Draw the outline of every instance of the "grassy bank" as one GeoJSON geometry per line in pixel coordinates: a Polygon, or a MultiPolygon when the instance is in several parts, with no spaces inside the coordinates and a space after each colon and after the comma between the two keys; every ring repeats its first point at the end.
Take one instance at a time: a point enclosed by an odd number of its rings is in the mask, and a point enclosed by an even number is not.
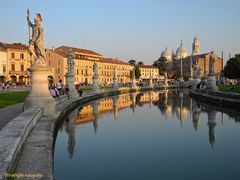
{"type": "Polygon", "coordinates": [[[1,108],[11,105],[18,103],[20,103],[24,101],[24,100],[27,96],[29,92],[7,92],[5,93],[0,93],[0,108],[1,108]]]}
{"type": "Polygon", "coordinates": [[[232,85],[234,86],[226,85],[220,85],[219,87],[219,91],[227,92],[240,93],[240,85],[232,85]]]}

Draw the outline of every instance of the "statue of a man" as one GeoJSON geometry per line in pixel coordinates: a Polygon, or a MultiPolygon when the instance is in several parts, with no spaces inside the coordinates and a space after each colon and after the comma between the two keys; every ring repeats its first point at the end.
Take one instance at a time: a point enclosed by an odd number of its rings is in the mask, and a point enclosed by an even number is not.
{"type": "Polygon", "coordinates": [[[94,61],[93,67],[94,77],[98,77],[98,67],[96,61],[94,61]]]}
{"type": "Polygon", "coordinates": [[[212,51],[210,56],[209,65],[209,73],[214,73],[214,68],[215,58],[214,51],[212,51]]]}
{"type": "Polygon", "coordinates": [[[135,79],[135,66],[132,70],[132,79],[135,79]]]}
{"type": "Polygon", "coordinates": [[[34,19],[34,24],[30,21],[29,16],[27,17],[28,23],[28,24],[32,29],[32,36],[30,40],[29,41],[29,49],[30,53],[33,57],[34,59],[34,63],[40,64],[45,63],[45,55],[44,40],[43,29],[41,26],[42,18],[40,14],[38,13],[37,13],[35,18],[34,19]]]}
{"type": "Polygon", "coordinates": [[[68,60],[67,58],[68,68],[69,69],[68,72],[69,74],[73,74],[74,72],[74,65],[75,65],[74,61],[74,57],[73,53],[71,49],[69,49],[68,52],[68,57],[67,55],[68,60]]]}

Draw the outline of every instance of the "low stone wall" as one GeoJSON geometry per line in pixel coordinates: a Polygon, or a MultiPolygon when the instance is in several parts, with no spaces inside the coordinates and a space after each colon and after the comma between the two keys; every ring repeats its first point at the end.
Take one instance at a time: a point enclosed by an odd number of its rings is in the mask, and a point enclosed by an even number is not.
{"type": "Polygon", "coordinates": [[[196,100],[200,102],[206,102],[209,104],[211,104],[219,107],[223,107],[228,109],[237,110],[239,111],[240,109],[240,95],[236,93],[229,93],[214,91],[199,92],[197,91],[190,91],[190,96],[192,97],[196,100]]]}
{"type": "Polygon", "coordinates": [[[66,94],[63,95],[55,99],[55,103],[57,104],[55,104],[56,106],[61,103],[69,99],[69,96],[66,94]]]}
{"type": "Polygon", "coordinates": [[[39,107],[34,106],[28,109],[15,118],[6,125],[0,132],[0,175],[1,175],[0,179],[5,179],[7,174],[4,173],[9,172],[14,168],[14,164],[16,161],[17,157],[29,134],[38,121],[42,116],[42,109],[39,107]]]}

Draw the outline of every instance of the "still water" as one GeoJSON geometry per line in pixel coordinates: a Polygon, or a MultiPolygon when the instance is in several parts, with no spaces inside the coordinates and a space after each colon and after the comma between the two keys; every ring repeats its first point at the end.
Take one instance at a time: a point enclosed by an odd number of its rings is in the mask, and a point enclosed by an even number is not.
{"type": "Polygon", "coordinates": [[[211,107],[202,105],[189,98],[188,92],[176,91],[160,91],[158,92],[152,92],[127,94],[111,97],[99,100],[85,106],[77,108],[65,118],[58,132],[55,146],[54,159],[54,177],[58,180],[64,179],[69,180],[73,179],[90,180],[125,180],[132,179],[136,180],[161,179],[230,179],[228,180],[240,179],[240,124],[239,117],[227,114],[216,110],[211,107]]]}

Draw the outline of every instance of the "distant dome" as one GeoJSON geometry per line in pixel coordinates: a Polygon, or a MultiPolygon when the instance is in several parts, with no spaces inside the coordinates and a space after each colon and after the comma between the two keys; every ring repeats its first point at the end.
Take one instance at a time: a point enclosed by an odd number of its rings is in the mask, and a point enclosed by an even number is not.
{"type": "Polygon", "coordinates": [[[172,52],[167,49],[167,46],[164,51],[161,53],[161,57],[164,57],[168,60],[172,60],[172,52]]]}
{"type": "Polygon", "coordinates": [[[184,46],[182,40],[181,41],[180,46],[177,50],[176,55],[176,59],[184,58],[187,57],[187,50],[184,46]]]}

